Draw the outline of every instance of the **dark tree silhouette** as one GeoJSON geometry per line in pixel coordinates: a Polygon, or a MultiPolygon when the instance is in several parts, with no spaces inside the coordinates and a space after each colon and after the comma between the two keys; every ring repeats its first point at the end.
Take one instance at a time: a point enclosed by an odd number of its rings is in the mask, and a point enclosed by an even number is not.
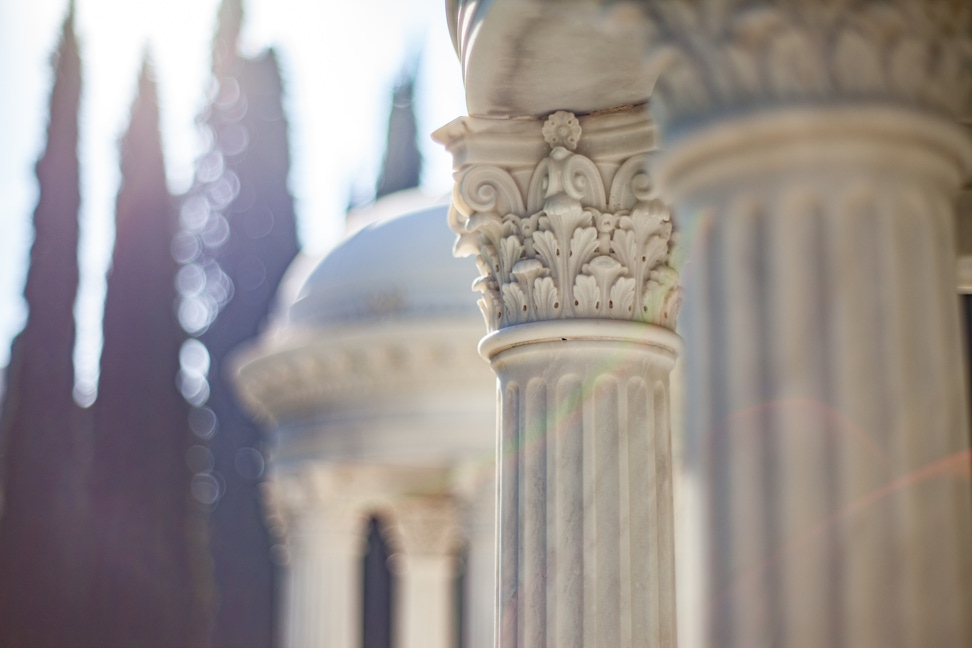
{"type": "Polygon", "coordinates": [[[276,57],[272,50],[252,59],[238,56],[236,46],[242,15],[239,0],[225,0],[220,11],[219,29],[215,39],[213,67],[218,91],[203,120],[213,135],[213,147],[200,162],[197,181],[184,203],[207,214],[181,235],[197,237],[189,249],[200,251],[197,256],[182,259],[201,269],[207,278],[203,298],[218,313],[200,337],[210,353],[208,410],[215,414],[217,430],[210,443],[221,492],[210,514],[210,543],[219,598],[212,644],[218,648],[264,648],[273,644],[275,634],[274,593],[277,571],[271,560],[272,539],[266,526],[260,491],[263,474],[263,443],[259,429],[241,407],[233,390],[228,359],[241,345],[256,338],[270,310],[279,282],[298,250],[293,202],[286,185],[290,162],[286,123],[282,105],[282,88],[276,57]]]}
{"type": "Polygon", "coordinates": [[[386,149],[382,167],[376,187],[376,200],[394,192],[419,187],[422,165],[422,161],[417,142],[417,128],[413,105],[415,80],[414,75],[409,75],[394,90],[389,120],[386,149]]]}
{"type": "Polygon", "coordinates": [[[385,526],[379,518],[373,516],[368,523],[366,551],[363,560],[362,587],[364,622],[362,632],[362,648],[392,648],[392,621],[394,613],[393,578],[388,562],[392,552],[383,536],[385,526]]]}
{"type": "Polygon", "coordinates": [[[55,62],[55,78],[51,97],[47,147],[36,168],[41,192],[33,220],[35,232],[25,290],[28,312],[26,326],[13,343],[2,414],[4,512],[0,528],[0,646],[73,646],[84,589],[75,538],[82,507],[80,457],[84,455],[78,425],[79,411],[72,398],[74,376],[72,358],[75,336],[73,309],[78,283],[77,247],[78,243],[79,175],[77,155],[79,98],[81,86],[79,54],[73,28],[73,3],[64,24],[55,62]]]}
{"type": "Polygon", "coordinates": [[[146,63],[142,68],[129,128],[121,143],[122,179],[116,206],[116,238],[105,303],[104,338],[98,396],[92,409],[94,444],[91,484],[92,523],[97,530],[93,540],[89,646],[164,647],[203,645],[208,632],[205,615],[208,609],[202,555],[205,548],[199,509],[190,499],[190,474],[185,461],[192,442],[188,424],[188,406],[177,388],[180,348],[186,337],[174,314],[176,265],[169,249],[177,226],[174,203],[167,190],[158,125],[159,113],[155,86],[146,63]]]}

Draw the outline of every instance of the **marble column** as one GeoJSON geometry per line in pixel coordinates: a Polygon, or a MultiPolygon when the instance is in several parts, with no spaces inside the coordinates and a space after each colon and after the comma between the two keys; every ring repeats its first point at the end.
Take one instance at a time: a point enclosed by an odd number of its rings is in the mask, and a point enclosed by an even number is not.
{"type": "Polygon", "coordinates": [[[660,75],[652,100],[664,151],[655,168],[656,180],[686,236],[684,333],[688,363],[686,467],[691,546],[699,547],[697,581],[684,583],[701,630],[691,645],[747,648],[839,646],[962,647],[972,645],[972,530],[966,366],[955,285],[954,207],[958,191],[972,169],[972,145],[957,121],[972,94],[972,15],[966,2],[910,0],[835,3],[733,2],[675,3],[653,5],[652,54],[660,75]]]}
{"type": "Polygon", "coordinates": [[[365,548],[365,518],[357,508],[341,494],[339,481],[325,469],[310,466],[303,469],[300,474],[275,477],[270,492],[271,507],[285,520],[289,561],[286,567],[284,597],[281,608],[285,613],[282,623],[283,645],[289,648],[360,648],[362,637],[362,559],[365,548]]]}
{"type": "Polygon", "coordinates": [[[395,648],[450,648],[455,645],[456,630],[455,617],[456,552],[462,538],[458,511],[450,496],[427,497],[407,497],[395,503],[392,509],[391,543],[396,552],[393,557],[395,574],[395,618],[393,622],[393,640],[395,648]]]}
{"type": "Polygon", "coordinates": [[[494,648],[494,610],[496,565],[495,558],[496,532],[496,488],[494,463],[491,456],[489,461],[468,462],[457,471],[456,491],[463,503],[461,512],[462,528],[465,540],[464,591],[463,623],[464,627],[464,648],[494,648]]]}
{"type": "Polygon", "coordinates": [[[499,377],[498,518],[499,523],[496,645],[502,648],[625,646],[650,648],[675,646],[673,528],[668,377],[680,344],[673,331],[679,300],[677,274],[672,266],[673,231],[668,211],[656,198],[646,170],[654,145],[654,130],[643,105],[579,117],[561,110],[544,119],[496,120],[469,117],[455,121],[435,134],[453,153],[456,171],[452,225],[459,235],[457,253],[476,254],[482,276],[476,283],[489,333],[479,347],[499,377]]]}

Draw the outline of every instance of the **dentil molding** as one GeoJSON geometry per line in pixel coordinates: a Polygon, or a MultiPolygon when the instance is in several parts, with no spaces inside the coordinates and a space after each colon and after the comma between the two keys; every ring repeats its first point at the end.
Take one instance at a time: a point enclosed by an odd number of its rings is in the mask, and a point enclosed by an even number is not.
{"type": "Polygon", "coordinates": [[[453,152],[457,169],[450,223],[459,236],[455,250],[457,255],[476,255],[481,275],[473,286],[483,294],[479,303],[490,332],[529,322],[568,319],[602,318],[643,322],[674,329],[680,300],[678,277],[672,257],[677,241],[668,207],[657,198],[648,170],[654,136],[643,107],[633,107],[624,115],[589,116],[583,121],[568,111],[553,112],[542,125],[507,122],[480,130],[475,117],[458,120],[435,134],[453,152]],[[585,131],[589,124],[595,135],[585,148],[585,131]],[[534,151],[542,151],[542,159],[529,160],[534,151]],[[508,162],[501,160],[505,143],[508,162]],[[633,134],[634,145],[623,136],[633,134]]]}
{"type": "Polygon", "coordinates": [[[240,398],[249,411],[265,421],[281,421],[298,418],[327,409],[346,407],[350,404],[379,400],[384,395],[399,395],[448,387],[476,389],[492,380],[474,349],[479,333],[476,323],[453,319],[424,320],[367,326],[289,331],[279,338],[268,336],[256,345],[244,348],[232,359],[240,398]]]}

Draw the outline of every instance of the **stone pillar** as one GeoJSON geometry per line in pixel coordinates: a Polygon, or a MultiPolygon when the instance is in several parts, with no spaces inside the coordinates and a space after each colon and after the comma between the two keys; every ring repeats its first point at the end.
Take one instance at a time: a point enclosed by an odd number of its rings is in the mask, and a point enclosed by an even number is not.
{"type": "Polygon", "coordinates": [[[462,526],[465,539],[465,581],[463,614],[465,648],[494,648],[494,610],[496,571],[495,551],[496,539],[496,497],[495,466],[491,456],[489,461],[470,462],[460,468],[457,483],[457,492],[464,503],[462,510],[462,526]]]}
{"type": "Polygon", "coordinates": [[[959,187],[972,169],[970,140],[955,121],[970,97],[972,13],[965,2],[915,0],[787,3],[767,0],[742,4],[726,0],[709,3],[675,2],[652,7],[654,56],[660,75],[652,101],[663,140],[655,177],[685,236],[685,335],[688,366],[686,468],[694,529],[689,545],[701,547],[693,605],[704,646],[749,648],[839,646],[972,646],[972,509],[968,476],[968,400],[954,269],[954,204],[959,187]]]}
{"type": "Polygon", "coordinates": [[[450,496],[434,497],[411,497],[395,503],[392,510],[393,522],[391,543],[396,551],[394,557],[395,579],[395,618],[393,622],[393,639],[395,648],[450,648],[455,645],[455,616],[456,550],[461,541],[461,531],[456,507],[450,496]]]}
{"type": "Polygon", "coordinates": [[[289,648],[360,648],[362,625],[362,559],[365,546],[364,518],[354,505],[341,494],[339,481],[321,467],[307,466],[298,475],[276,476],[271,489],[271,505],[285,521],[289,560],[286,569],[282,625],[283,645],[289,648]]]}
{"type": "Polygon", "coordinates": [[[667,647],[675,645],[670,428],[668,408],[669,376],[680,340],[673,332],[678,303],[677,275],[671,265],[672,227],[667,208],[656,199],[646,169],[653,146],[653,128],[643,105],[580,117],[560,110],[545,120],[458,119],[434,135],[453,152],[456,171],[452,225],[460,236],[456,252],[476,254],[483,277],[476,282],[489,332],[479,347],[499,377],[500,432],[498,462],[499,498],[497,645],[501,648],[608,646],[667,647]]]}

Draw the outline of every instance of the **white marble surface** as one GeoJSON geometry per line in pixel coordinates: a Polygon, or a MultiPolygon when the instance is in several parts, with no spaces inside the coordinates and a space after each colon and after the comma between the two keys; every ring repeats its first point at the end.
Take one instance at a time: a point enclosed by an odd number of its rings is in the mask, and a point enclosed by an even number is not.
{"type": "Polygon", "coordinates": [[[707,7],[674,2],[656,13],[657,54],[666,60],[653,98],[663,149],[653,175],[686,235],[684,330],[687,362],[686,527],[699,569],[683,572],[689,646],[967,646],[972,644],[972,544],[972,495],[967,477],[969,448],[968,395],[963,337],[955,287],[955,204],[960,188],[972,172],[970,139],[956,121],[969,94],[970,15],[954,3],[901,0],[874,14],[864,3],[833,14],[819,4],[758,3],[750,12],[724,1],[707,7]],[[921,54],[925,47],[944,52],[934,65],[921,54]],[[893,39],[883,30],[892,23],[901,27],[893,39]]]}
{"type": "Polygon", "coordinates": [[[642,103],[648,98],[654,79],[652,70],[644,56],[644,17],[634,4],[588,0],[565,3],[555,0],[517,0],[461,1],[449,3],[449,20],[464,73],[467,106],[470,115],[503,118],[514,116],[543,116],[558,110],[566,110],[581,114],[615,107],[642,103]]]}
{"type": "Polygon", "coordinates": [[[559,110],[542,121],[494,121],[472,117],[454,121],[434,135],[453,152],[457,174],[451,225],[459,236],[456,253],[475,255],[482,275],[475,283],[489,333],[478,347],[499,378],[497,646],[581,646],[669,647],[676,643],[674,528],[669,379],[680,342],[673,329],[680,299],[672,256],[672,226],[668,208],[658,200],[648,173],[655,131],[643,105],[605,114],[580,117],[559,110]]]}
{"type": "Polygon", "coordinates": [[[476,567],[466,577],[467,616],[478,635],[469,648],[487,648],[492,640],[494,502],[478,493],[494,491],[495,377],[475,349],[483,330],[469,286],[476,273],[470,261],[452,258],[444,207],[392,218],[364,228],[325,258],[308,278],[287,313],[256,342],[236,355],[240,398],[265,421],[272,444],[267,501],[290,556],[285,599],[281,603],[286,646],[293,648],[359,648],[363,623],[361,605],[362,556],[366,520],[377,515],[395,530],[389,535],[399,569],[393,580],[398,600],[391,628],[396,648],[444,648],[451,645],[457,621],[453,592],[460,548],[464,544],[476,567]],[[436,510],[449,512],[444,534],[449,541],[428,553],[434,538],[419,532],[436,527],[436,510]],[[474,507],[476,515],[461,515],[474,507]]]}
{"type": "Polygon", "coordinates": [[[667,647],[676,644],[672,475],[669,377],[681,340],[663,327],[606,320],[560,320],[519,325],[490,334],[481,347],[499,377],[501,420],[499,479],[499,537],[498,646],[582,646],[667,647]]]}

